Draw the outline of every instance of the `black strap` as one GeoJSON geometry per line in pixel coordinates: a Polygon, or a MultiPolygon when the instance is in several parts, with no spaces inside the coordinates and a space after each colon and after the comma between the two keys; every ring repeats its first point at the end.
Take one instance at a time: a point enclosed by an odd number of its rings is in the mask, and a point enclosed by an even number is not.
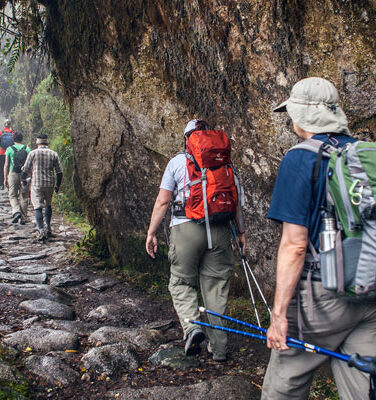
{"type": "Polygon", "coordinates": [[[372,374],[370,376],[370,381],[369,398],[371,400],[376,400],[376,375],[372,374]]]}
{"type": "Polygon", "coordinates": [[[325,142],[323,142],[320,147],[318,153],[315,165],[313,177],[313,184],[314,186],[317,182],[319,178],[321,164],[323,156],[325,142]]]}

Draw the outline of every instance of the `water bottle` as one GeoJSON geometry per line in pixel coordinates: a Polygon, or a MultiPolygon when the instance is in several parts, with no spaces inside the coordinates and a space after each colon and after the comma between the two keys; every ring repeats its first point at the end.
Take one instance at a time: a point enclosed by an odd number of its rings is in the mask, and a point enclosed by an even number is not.
{"type": "Polygon", "coordinates": [[[328,290],[337,290],[337,272],[336,267],[335,244],[336,236],[337,232],[335,215],[333,206],[329,206],[321,211],[322,221],[322,229],[319,235],[320,245],[320,270],[323,287],[328,290]]]}

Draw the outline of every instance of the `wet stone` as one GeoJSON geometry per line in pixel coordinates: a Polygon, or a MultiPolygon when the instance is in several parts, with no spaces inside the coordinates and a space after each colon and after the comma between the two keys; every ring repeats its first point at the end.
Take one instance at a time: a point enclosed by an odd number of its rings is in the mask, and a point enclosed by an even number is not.
{"type": "Polygon", "coordinates": [[[110,288],[117,284],[117,282],[113,280],[104,278],[100,278],[88,283],[86,286],[98,291],[103,291],[107,289],[108,288],[110,288]]]}
{"type": "Polygon", "coordinates": [[[49,356],[30,356],[26,361],[26,367],[33,373],[46,380],[49,384],[54,385],[61,386],[61,385],[65,386],[73,383],[79,378],[79,374],[71,368],[63,361],[58,358],[53,357],[49,356]]]}
{"type": "Polygon", "coordinates": [[[19,295],[28,298],[36,299],[40,298],[44,298],[57,301],[58,302],[66,304],[70,304],[72,301],[72,296],[71,296],[60,289],[51,287],[48,285],[26,284],[18,284],[20,285],[5,283],[0,283],[0,293],[4,293],[8,295],[19,295]]]}
{"type": "Polygon", "coordinates": [[[68,273],[64,274],[55,275],[55,276],[51,278],[50,283],[51,286],[60,287],[65,287],[76,286],[81,284],[85,282],[88,278],[76,275],[75,275],[68,273]]]}
{"type": "Polygon", "coordinates": [[[158,400],[190,400],[195,399],[216,400],[225,399],[248,400],[255,400],[260,398],[260,391],[252,385],[248,377],[234,376],[223,376],[195,384],[177,387],[160,386],[138,389],[133,389],[128,387],[108,393],[108,398],[112,398],[116,396],[117,400],[137,400],[141,399],[158,400]]]}
{"type": "Polygon", "coordinates": [[[17,282],[44,284],[47,280],[47,276],[48,275],[44,274],[26,275],[14,273],[0,272],[0,280],[6,281],[17,282]]]}
{"type": "Polygon", "coordinates": [[[90,349],[87,354],[82,357],[81,361],[84,367],[91,372],[98,374],[112,375],[116,372],[136,369],[139,365],[138,357],[133,347],[134,346],[123,344],[113,344],[111,345],[107,345],[90,349]]]}
{"type": "Polygon", "coordinates": [[[55,330],[38,327],[34,327],[19,331],[6,336],[3,340],[7,345],[13,346],[21,350],[25,350],[28,346],[35,350],[44,352],[61,350],[64,351],[68,349],[77,349],[78,345],[78,337],[71,333],[59,330],[55,330]]]}
{"type": "Polygon", "coordinates": [[[67,320],[74,320],[75,314],[72,308],[68,306],[51,300],[45,299],[38,299],[36,300],[30,300],[24,301],[18,305],[19,307],[26,310],[31,313],[41,315],[49,318],[53,318],[67,320]]]}
{"type": "Polygon", "coordinates": [[[42,259],[47,257],[46,253],[45,252],[41,252],[41,253],[32,254],[28,255],[24,255],[12,258],[9,259],[10,262],[25,261],[33,260],[37,260],[42,259]]]}
{"type": "Polygon", "coordinates": [[[55,265],[50,265],[36,264],[34,265],[28,265],[17,267],[16,270],[19,273],[29,274],[33,274],[48,273],[48,272],[56,270],[58,267],[55,265]]]}
{"type": "Polygon", "coordinates": [[[187,357],[182,347],[173,346],[166,348],[161,348],[148,359],[152,364],[166,366],[179,369],[185,369],[196,368],[201,364],[196,358],[192,357],[187,357]]]}

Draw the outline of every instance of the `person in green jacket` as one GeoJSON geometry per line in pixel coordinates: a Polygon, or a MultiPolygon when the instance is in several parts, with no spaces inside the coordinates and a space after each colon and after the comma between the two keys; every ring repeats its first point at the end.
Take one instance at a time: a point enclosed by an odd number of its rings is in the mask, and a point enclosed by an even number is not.
{"type": "Polygon", "coordinates": [[[22,144],[23,136],[21,132],[15,132],[13,137],[14,139],[14,145],[7,147],[5,154],[4,177],[4,183],[7,188],[8,186],[8,195],[12,210],[12,223],[20,222],[20,224],[24,224],[26,220],[29,195],[29,189],[28,185],[23,185],[21,182],[21,169],[26,159],[28,153],[31,151],[30,148],[22,144]]]}

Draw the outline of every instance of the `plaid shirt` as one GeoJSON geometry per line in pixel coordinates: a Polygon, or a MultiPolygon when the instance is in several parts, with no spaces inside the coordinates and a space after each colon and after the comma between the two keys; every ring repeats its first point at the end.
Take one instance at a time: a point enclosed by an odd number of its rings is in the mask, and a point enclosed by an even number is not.
{"type": "Polygon", "coordinates": [[[55,183],[54,170],[57,174],[62,173],[62,169],[58,155],[56,152],[43,145],[34,150],[30,152],[22,169],[25,173],[29,174],[32,169],[32,186],[43,187],[54,187],[55,183]]]}

